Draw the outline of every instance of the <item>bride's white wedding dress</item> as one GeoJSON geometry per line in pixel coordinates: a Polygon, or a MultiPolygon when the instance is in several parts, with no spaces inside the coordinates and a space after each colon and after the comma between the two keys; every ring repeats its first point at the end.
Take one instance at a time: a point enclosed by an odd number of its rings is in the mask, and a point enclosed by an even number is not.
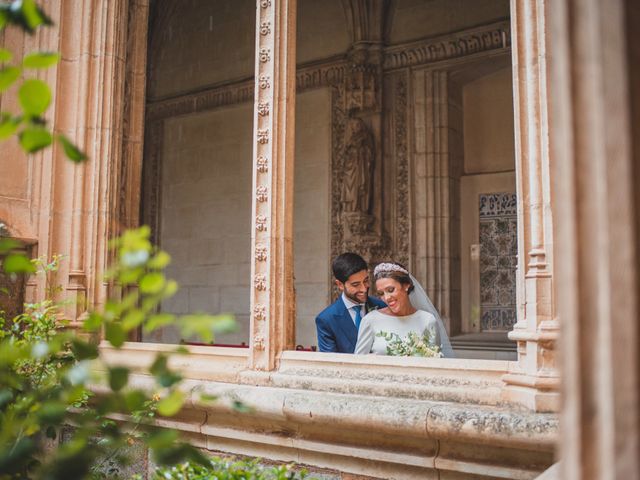
{"type": "Polygon", "coordinates": [[[375,310],[366,315],[363,319],[359,329],[357,342],[354,353],[357,354],[364,354],[373,353],[379,355],[387,355],[387,340],[381,336],[377,336],[380,332],[393,333],[397,334],[402,339],[406,338],[410,332],[415,332],[422,335],[428,332],[432,343],[439,346],[441,341],[435,317],[430,313],[419,310],[410,315],[404,316],[395,316],[383,313],[378,310],[375,310]]]}
{"type": "Polygon", "coordinates": [[[411,278],[415,289],[409,294],[409,301],[417,311],[411,315],[400,317],[382,313],[376,310],[366,315],[362,320],[354,353],[359,354],[375,353],[381,355],[386,355],[387,340],[376,335],[381,332],[395,333],[402,338],[406,338],[409,332],[413,331],[421,335],[428,331],[434,344],[440,346],[443,357],[452,359],[455,355],[443,322],[437,310],[421,285],[412,275],[411,278]]]}

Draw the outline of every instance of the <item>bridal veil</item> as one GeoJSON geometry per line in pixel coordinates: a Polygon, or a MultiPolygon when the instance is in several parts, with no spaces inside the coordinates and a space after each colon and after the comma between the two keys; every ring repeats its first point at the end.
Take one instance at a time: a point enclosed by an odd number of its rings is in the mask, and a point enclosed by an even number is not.
{"type": "Polygon", "coordinates": [[[454,358],[455,355],[448,336],[444,323],[435,307],[427,294],[421,285],[412,274],[409,274],[414,286],[413,290],[409,295],[410,301],[414,308],[431,313],[435,317],[441,341],[441,352],[445,358],[454,358]]]}

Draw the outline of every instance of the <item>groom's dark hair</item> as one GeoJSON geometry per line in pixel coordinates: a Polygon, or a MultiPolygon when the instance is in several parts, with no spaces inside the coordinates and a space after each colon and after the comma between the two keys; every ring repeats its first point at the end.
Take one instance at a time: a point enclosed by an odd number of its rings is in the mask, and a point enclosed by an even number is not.
{"type": "Polygon", "coordinates": [[[368,270],[368,266],[362,257],[354,253],[348,252],[340,255],[334,259],[332,266],[333,273],[336,279],[343,283],[352,275],[363,270],[368,270]]]}

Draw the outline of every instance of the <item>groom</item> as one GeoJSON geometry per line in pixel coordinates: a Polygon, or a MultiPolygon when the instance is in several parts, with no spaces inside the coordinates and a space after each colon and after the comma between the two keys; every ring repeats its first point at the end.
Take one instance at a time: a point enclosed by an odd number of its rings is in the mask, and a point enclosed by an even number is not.
{"type": "Polygon", "coordinates": [[[356,345],[360,321],[369,311],[387,306],[382,302],[375,298],[368,296],[369,286],[369,274],[367,264],[362,257],[354,253],[343,253],[334,260],[332,266],[336,284],[342,293],[340,297],[331,305],[322,311],[316,318],[316,322],[319,351],[324,352],[353,353],[356,345]]]}

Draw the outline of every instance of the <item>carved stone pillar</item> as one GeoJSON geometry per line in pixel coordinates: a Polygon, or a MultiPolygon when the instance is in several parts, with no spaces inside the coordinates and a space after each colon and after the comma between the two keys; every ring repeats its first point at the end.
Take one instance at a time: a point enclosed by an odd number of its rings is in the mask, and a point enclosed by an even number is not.
{"type": "Polygon", "coordinates": [[[550,191],[550,178],[549,123],[547,86],[548,82],[546,38],[547,30],[545,21],[547,5],[546,0],[511,0],[512,53],[515,119],[516,170],[518,210],[518,321],[508,336],[518,344],[518,363],[514,371],[503,378],[506,384],[503,392],[505,399],[518,403],[537,411],[557,411],[559,407],[559,382],[556,358],[556,344],[558,329],[552,296],[553,282],[553,261],[552,254],[553,234],[550,191]]]}
{"type": "Polygon", "coordinates": [[[292,237],[295,95],[296,80],[295,76],[296,0],[257,0],[255,89],[254,108],[253,194],[252,213],[251,272],[250,367],[256,370],[271,370],[275,368],[278,354],[284,349],[293,348],[295,341],[295,297],[293,281],[293,258],[292,237]]]}
{"type": "Polygon", "coordinates": [[[389,236],[384,228],[383,207],[384,198],[382,172],[383,147],[382,142],[383,45],[385,36],[385,22],[390,5],[389,0],[344,0],[343,4],[352,43],[348,53],[348,63],[342,88],[343,110],[347,116],[345,123],[343,151],[341,155],[340,173],[336,178],[340,183],[339,224],[331,227],[342,234],[340,245],[333,251],[354,251],[362,255],[369,263],[384,260],[391,256],[389,236]]]}
{"type": "Polygon", "coordinates": [[[121,157],[125,43],[126,35],[121,30],[126,30],[129,3],[124,0],[93,0],[82,2],[60,2],[59,9],[50,13],[59,20],[59,47],[62,57],[57,69],[55,109],[52,113],[54,129],[66,135],[86,151],[90,161],[77,166],[66,159],[58,146],[54,147],[51,201],[51,208],[46,226],[47,234],[39,233],[39,240],[48,238],[48,244],[44,251],[48,254],[63,254],[67,256],[57,277],[63,288],[63,296],[70,301],[66,314],[72,322],[78,321],[86,313],[88,305],[99,306],[104,302],[106,293],[103,277],[106,260],[111,210],[109,201],[111,197],[113,169],[119,166],[121,157]]]}
{"type": "Polygon", "coordinates": [[[415,137],[415,246],[415,276],[424,286],[446,323],[450,323],[452,318],[459,318],[460,302],[459,215],[456,206],[459,196],[459,183],[462,161],[461,140],[462,124],[460,88],[451,81],[448,73],[444,71],[430,70],[415,72],[413,80],[415,104],[415,127],[418,132],[415,137]]]}
{"type": "Polygon", "coordinates": [[[636,0],[563,0],[549,1],[550,39],[554,47],[550,62],[554,133],[552,144],[554,157],[552,162],[555,266],[558,315],[561,324],[562,382],[562,428],[559,442],[560,466],[559,478],[570,480],[638,480],[640,476],[640,318],[638,276],[640,272],[640,190],[638,183],[640,163],[640,6],[636,0]]]}

